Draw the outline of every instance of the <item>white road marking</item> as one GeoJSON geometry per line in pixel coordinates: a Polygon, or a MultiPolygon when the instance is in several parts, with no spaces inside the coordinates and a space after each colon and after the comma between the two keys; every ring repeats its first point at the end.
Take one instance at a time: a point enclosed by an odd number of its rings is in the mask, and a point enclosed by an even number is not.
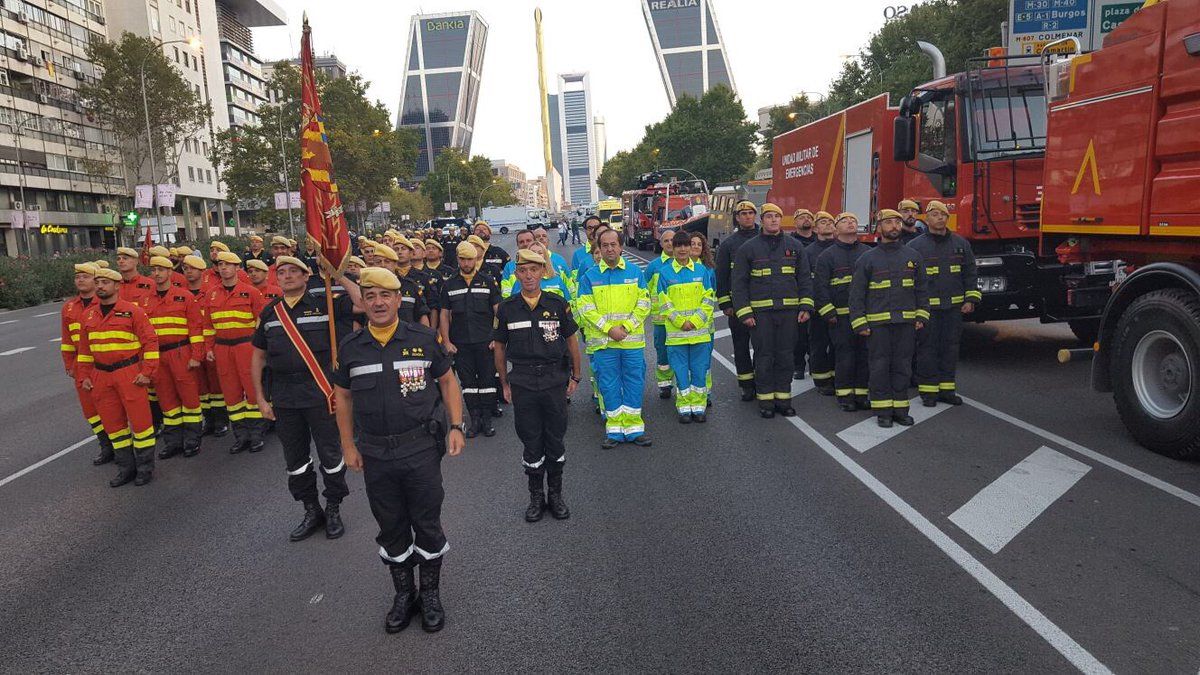
{"type": "Polygon", "coordinates": [[[319,593],[310,598],[309,604],[316,604],[320,602],[323,598],[323,594],[319,593]]]}
{"type": "Polygon", "coordinates": [[[791,395],[793,398],[802,394],[815,388],[815,385],[810,377],[802,380],[795,380],[793,379],[791,387],[791,395]]]}
{"type": "Polygon", "coordinates": [[[6,320],[4,321],[0,321],[0,325],[4,325],[14,323],[15,323],[19,320],[6,320]]]}
{"type": "Polygon", "coordinates": [[[58,315],[61,313],[59,312],[48,312],[46,313],[42,313],[34,315],[34,318],[38,318],[41,317],[58,315]]]}
{"type": "MultiPolygon", "coordinates": [[[[1025,623],[1083,673],[1111,673],[1107,667],[1023,597],[925,517],[801,418],[786,418],[794,426],[895,511],[1025,623]]],[[[732,374],[736,373],[734,364],[715,351],[713,356],[732,374]]]]}
{"type": "Polygon", "coordinates": [[[0,356],[6,356],[15,355],[27,351],[35,349],[35,347],[22,347],[8,350],[3,352],[0,352],[0,356]]]}
{"type": "Polygon", "coordinates": [[[1200,496],[1171,484],[1086,447],[972,399],[963,396],[964,402],[982,411],[1041,437],[1056,445],[1120,472],[1130,477],[1200,508],[1200,496]]]}
{"type": "Polygon", "coordinates": [[[56,337],[58,338],[53,338],[48,342],[61,342],[62,338],[60,337],[56,337]]]}
{"type": "MultiPolygon", "coordinates": [[[[837,433],[837,437],[859,452],[864,453],[877,445],[894,437],[913,427],[906,427],[895,424],[890,428],[882,428],[878,426],[875,413],[873,416],[837,433]]],[[[952,407],[948,405],[941,404],[933,408],[927,408],[922,405],[920,396],[910,400],[909,413],[917,425],[952,407]]]]}
{"type": "Polygon", "coordinates": [[[714,340],[723,338],[731,335],[731,330],[728,328],[717,330],[714,334],[714,340]]]}
{"type": "Polygon", "coordinates": [[[1089,472],[1091,467],[1049,447],[1041,446],[1032,454],[1010,469],[971,498],[966,504],[950,515],[949,519],[993,553],[997,553],[1089,472]]]}
{"type": "Polygon", "coordinates": [[[11,475],[0,480],[0,488],[18,478],[35,470],[95,440],[96,436],[90,436],[78,442],[11,475]]]}

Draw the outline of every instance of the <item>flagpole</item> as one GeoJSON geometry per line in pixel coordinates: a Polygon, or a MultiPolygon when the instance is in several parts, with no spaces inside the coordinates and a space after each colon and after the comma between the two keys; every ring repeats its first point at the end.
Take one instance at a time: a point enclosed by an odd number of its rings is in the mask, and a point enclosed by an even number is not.
{"type": "MultiPolygon", "coordinates": [[[[329,319],[328,324],[329,336],[331,348],[331,360],[332,370],[336,371],[338,367],[338,346],[337,342],[332,285],[331,280],[334,272],[325,275],[326,304],[327,312],[329,319]]],[[[330,268],[332,271],[332,264],[330,268]]]]}

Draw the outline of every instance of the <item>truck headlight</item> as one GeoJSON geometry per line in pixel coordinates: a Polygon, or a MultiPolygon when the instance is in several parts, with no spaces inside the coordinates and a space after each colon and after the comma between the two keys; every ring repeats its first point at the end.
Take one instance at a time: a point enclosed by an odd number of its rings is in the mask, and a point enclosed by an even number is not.
{"type": "Polygon", "coordinates": [[[1007,278],[1002,276],[990,277],[977,277],[977,289],[983,293],[995,293],[1007,291],[1007,278]]]}

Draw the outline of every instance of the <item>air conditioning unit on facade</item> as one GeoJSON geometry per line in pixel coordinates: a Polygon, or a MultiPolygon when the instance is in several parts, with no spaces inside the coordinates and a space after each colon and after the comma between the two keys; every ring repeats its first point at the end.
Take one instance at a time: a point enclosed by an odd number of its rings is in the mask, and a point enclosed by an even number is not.
{"type": "Polygon", "coordinates": [[[23,9],[16,14],[16,18],[19,23],[25,24],[29,24],[29,18],[27,14],[23,9]]]}
{"type": "Polygon", "coordinates": [[[30,58],[30,53],[24,48],[22,48],[17,51],[17,58],[22,61],[28,61],[30,58]]]}
{"type": "Polygon", "coordinates": [[[9,75],[7,71],[0,71],[0,86],[10,86],[10,82],[9,75]]]}
{"type": "Polygon", "coordinates": [[[45,61],[39,56],[33,56],[31,59],[31,63],[36,67],[41,67],[45,65],[45,61]]]}

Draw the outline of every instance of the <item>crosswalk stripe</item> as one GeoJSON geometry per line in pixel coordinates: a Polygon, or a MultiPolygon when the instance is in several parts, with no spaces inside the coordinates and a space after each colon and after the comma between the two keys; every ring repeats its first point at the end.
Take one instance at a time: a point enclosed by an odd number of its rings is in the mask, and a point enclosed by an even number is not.
{"type": "Polygon", "coordinates": [[[950,515],[949,519],[993,553],[997,553],[1089,472],[1092,467],[1042,445],[1032,454],[1013,467],[971,498],[966,504],[950,515]]]}
{"type": "MultiPolygon", "coordinates": [[[[873,414],[869,419],[864,420],[838,433],[838,437],[859,452],[863,453],[880,444],[902,433],[907,429],[912,428],[896,425],[890,428],[880,428],[877,423],[876,418],[873,414]]],[[[940,404],[933,408],[927,408],[921,405],[921,399],[917,397],[910,401],[909,413],[917,425],[950,408],[949,405],[940,404]]]]}

